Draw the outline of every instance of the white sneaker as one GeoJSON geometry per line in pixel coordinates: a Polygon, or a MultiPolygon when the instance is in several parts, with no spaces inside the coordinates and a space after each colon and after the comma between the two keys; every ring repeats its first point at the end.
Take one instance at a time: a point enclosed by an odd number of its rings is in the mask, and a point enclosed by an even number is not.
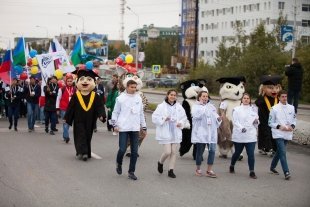
{"type": "Polygon", "coordinates": [[[116,136],[117,134],[117,132],[112,132],[112,135],[116,136]]]}
{"type": "Polygon", "coordinates": [[[37,125],[34,125],[35,128],[39,128],[41,126],[37,125]]]}

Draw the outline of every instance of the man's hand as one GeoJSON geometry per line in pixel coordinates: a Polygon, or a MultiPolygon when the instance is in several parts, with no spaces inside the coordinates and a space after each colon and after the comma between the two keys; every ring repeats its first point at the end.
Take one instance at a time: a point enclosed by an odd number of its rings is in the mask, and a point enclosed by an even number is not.
{"type": "Polygon", "coordinates": [[[119,132],[119,128],[118,127],[114,127],[114,132],[118,133],[119,132]]]}

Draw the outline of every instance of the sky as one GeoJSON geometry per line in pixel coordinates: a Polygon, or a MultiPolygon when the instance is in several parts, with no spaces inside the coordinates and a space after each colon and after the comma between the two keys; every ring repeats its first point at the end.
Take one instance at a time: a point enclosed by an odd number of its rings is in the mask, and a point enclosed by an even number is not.
{"type": "MultiPolygon", "coordinates": [[[[11,47],[13,47],[13,38],[18,36],[31,37],[47,37],[52,38],[62,33],[80,33],[82,30],[83,20],[84,18],[84,27],[85,33],[89,33],[108,34],[108,39],[114,40],[120,38],[120,25],[121,21],[120,0],[0,0],[0,48],[8,48],[10,39],[11,47]],[[82,17],[67,15],[72,13],[82,17]]],[[[124,19],[124,40],[128,44],[128,34],[138,27],[138,18],[140,28],[144,25],[154,24],[155,27],[171,27],[175,25],[180,25],[181,0],[126,0],[124,19]],[[130,7],[132,11],[128,10],[126,6],[130,7]]]]}

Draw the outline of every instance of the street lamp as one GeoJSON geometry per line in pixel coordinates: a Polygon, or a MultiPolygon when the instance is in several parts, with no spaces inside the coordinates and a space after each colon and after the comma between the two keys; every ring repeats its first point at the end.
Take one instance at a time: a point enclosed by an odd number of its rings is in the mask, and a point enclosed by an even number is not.
{"type": "Polygon", "coordinates": [[[132,12],[137,18],[138,22],[137,32],[136,45],[136,57],[135,59],[136,69],[138,69],[138,59],[139,43],[139,15],[132,10],[129,6],[125,7],[132,12]]]}
{"type": "Polygon", "coordinates": [[[84,26],[84,18],[82,16],[72,13],[68,12],[70,13],[67,13],[67,15],[75,16],[81,18],[82,20],[82,32],[85,33],[84,26]]]}
{"type": "Polygon", "coordinates": [[[49,35],[48,32],[48,28],[43,26],[37,25],[35,26],[38,28],[42,28],[46,30],[46,36],[48,39],[49,35]]]}

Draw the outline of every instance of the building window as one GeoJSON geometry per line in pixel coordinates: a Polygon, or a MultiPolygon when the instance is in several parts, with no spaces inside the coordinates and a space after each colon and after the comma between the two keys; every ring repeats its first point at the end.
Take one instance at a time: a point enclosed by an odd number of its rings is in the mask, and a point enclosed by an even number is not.
{"type": "Polygon", "coordinates": [[[203,43],[204,42],[204,38],[202,37],[201,36],[200,42],[203,43]]]}
{"type": "Polygon", "coordinates": [[[231,14],[234,14],[234,7],[231,7],[231,14]]]}
{"type": "Polygon", "coordinates": [[[224,16],[226,12],[226,8],[223,8],[223,14],[224,16]]]}
{"type": "Polygon", "coordinates": [[[208,43],[208,37],[205,37],[205,42],[208,43]]]}
{"type": "Polygon", "coordinates": [[[302,4],[302,11],[309,12],[310,10],[310,4],[302,4]]]}
{"type": "Polygon", "coordinates": [[[214,55],[214,51],[212,49],[211,51],[211,57],[215,56],[214,55]]]}
{"type": "Polygon", "coordinates": [[[201,58],[202,57],[204,57],[204,53],[205,55],[204,51],[200,51],[201,58]]]}
{"type": "Polygon", "coordinates": [[[310,27],[310,20],[302,20],[302,27],[310,27]]]}
{"type": "Polygon", "coordinates": [[[235,27],[234,26],[234,22],[232,21],[229,23],[231,24],[231,28],[235,27]]]}
{"type": "Polygon", "coordinates": [[[285,2],[278,2],[278,9],[280,10],[284,10],[284,8],[285,2]]]}
{"type": "Polygon", "coordinates": [[[257,11],[259,11],[259,8],[260,4],[258,3],[257,2],[256,7],[257,11]]]}
{"type": "Polygon", "coordinates": [[[268,3],[264,2],[264,10],[268,9],[267,8],[267,4],[268,3]]]}
{"type": "Polygon", "coordinates": [[[214,16],[214,10],[212,10],[211,13],[212,16],[214,16]]]}
{"type": "Polygon", "coordinates": [[[246,12],[246,5],[243,6],[243,11],[246,12]]]}
{"type": "Polygon", "coordinates": [[[201,30],[204,30],[204,24],[201,24],[201,30]]]}
{"type": "Polygon", "coordinates": [[[209,28],[209,25],[207,23],[205,26],[206,30],[210,29],[209,28]]]}
{"type": "Polygon", "coordinates": [[[301,36],[301,42],[304,44],[310,44],[310,36],[301,36]]]}
{"type": "Polygon", "coordinates": [[[253,11],[252,10],[253,7],[251,3],[249,6],[249,11],[253,11]]]}
{"type": "Polygon", "coordinates": [[[268,10],[272,9],[271,8],[271,2],[269,0],[268,5],[268,10]]]}

